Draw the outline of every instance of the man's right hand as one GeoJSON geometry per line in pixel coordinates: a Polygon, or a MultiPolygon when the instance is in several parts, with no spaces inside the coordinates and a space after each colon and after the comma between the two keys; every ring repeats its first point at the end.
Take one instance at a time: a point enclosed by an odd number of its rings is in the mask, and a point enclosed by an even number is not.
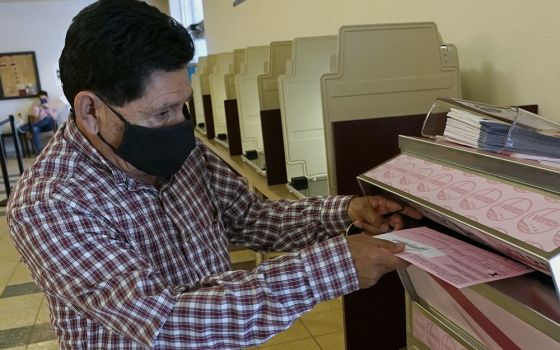
{"type": "Polygon", "coordinates": [[[361,234],[352,235],[347,237],[347,241],[354,265],[358,276],[360,289],[367,288],[375,284],[385,273],[401,268],[406,268],[409,264],[393,254],[404,251],[404,244],[396,244],[392,242],[375,238],[362,232],[361,234]]]}

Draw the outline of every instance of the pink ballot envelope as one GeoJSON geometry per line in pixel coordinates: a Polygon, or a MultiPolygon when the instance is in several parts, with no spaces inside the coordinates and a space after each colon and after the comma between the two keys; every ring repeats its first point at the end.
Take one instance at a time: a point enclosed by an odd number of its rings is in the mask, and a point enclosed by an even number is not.
{"type": "Polygon", "coordinates": [[[404,252],[395,255],[428,272],[437,277],[458,288],[463,288],[479,284],[521,275],[534,270],[512,260],[484,250],[426,227],[418,227],[379,235],[374,237],[398,243],[404,243],[406,247],[404,252]]]}

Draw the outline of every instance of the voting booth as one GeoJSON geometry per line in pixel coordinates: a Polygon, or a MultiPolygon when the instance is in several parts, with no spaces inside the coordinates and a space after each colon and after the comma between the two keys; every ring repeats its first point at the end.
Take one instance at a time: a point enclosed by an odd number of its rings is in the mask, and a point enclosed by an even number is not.
{"type": "Polygon", "coordinates": [[[328,195],[327,172],[327,164],[324,137],[320,79],[323,74],[330,73],[332,63],[335,57],[337,48],[337,36],[332,36],[297,38],[293,40],[293,48],[291,58],[286,64],[286,73],[278,78],[279,95],[287,179],[290,191],[300,198],[312,196],[328,195]]]}
{"type": "Polygon", "coordinates": [[[257,77],[265,72],[265,67],[269,58],[269,46],[257,46],[255,47],[247,47],[245,51],[245,59],[241,66],[241,72],[235,76],[235,81],[241,141],[244,158],[250,164],[255,164],[256,171],[265,172],[264,155],[260,117],[260,106],[257,82],[257,77]]]}
{"type": "Polygon", "coordinates": [[[229,155],[242,155],[241,135],[240,134],[239,119],[237,97],[237,91],[235,81],[235,76],[241,72],[244,62],[246,54],[246,49],[235,49],[233,52],[232,63],[230,72],[224,75],[225,86],[226,90],[226,98],[224,102],[224,108],[226,123],[226,137],[228,141],[229,155]]]}
{"type": "Polygon", "coordinates": [[[203,101],[201,87],[201,77],[200,79],[201,72],[205,71],[207,62],[207,56],[200,56],[198,60],[195,71],[191,76],[192,96],[189,106],[191,113],[196,121],[195,128],[201,132],[205,134],[204,121],[204,116],[203,101]]]}
{"type": "MultiPolygon", "coordinates": [[[[426,115],[436,97],[461,97],[458,56],[455,46],[443,43],[435,23],[390,24],[345,26],[339,30],[337,55],[331,74],[324,74],[321,78],[321,98],[323,111],[329,193],[360,195],[362,192],[356,180],[357,176],[398,154],[398,134],[419,136],[426,115]]],[[[388,273],[373,287],[349,294],[343,297],[346,346],[348,350],[369,348],[386,349],[399,349],[406,346],[406,316],[404,291],[397,273],[388,273]]]]}
{"type": "MultiPolygon", "coordinates": [[[[408,116],[416,116],[415,134],[419,134],[425,115],[435,99],[439,97],[461,97],[458,55],[455,45],[443,43],[435,23],[405,23],[356,26],[345,26],[340,29],[336,68],[334,73],[324,75],[321,79],[322,99],[330,194],[345,193],[338,188],[345,185],[337,179],[337,168],[347,154],[336,155],[336,151],[344,140],[336,141],[337,134],[356,131],[370,124],[379,124],[377,128],[387,133],[412,120],[408,116]],[[369,121],[360,124],[358,120],[369,121]]],[[[396,146],[396,134],[391,134],[392,143],[396,146]]]]}
{"type": "Polygon", "coordinates": [[[226,99],[226,86],[225,75],[230,72],[233,61],[233,52],[227,53],[220,53],[216,55],[216,62],[211,73],[208,77],[212,106],[213,121],[215,137],[216,141],[228,149],[228,143],[226,129],[226,122],[224,102],[226,99]]]}
{"type": "Polygon", "coordinates": [[[266,175],[268,184],[271,185],[283,184],[287,182],[282,132],[281,115],[280,111],[278,81],[279,76],[285,73],[286,69],[286,62],[290,59],[292,50],[292,41],[279,41],[270,43],[269,61],[266,73],[259,76],[257,80],[258,85],[260,108],[260,119],[266,172],[259,172],[263,175],[266,175]]]}
{"type": "MultiPolygon", "coordinates": [[[[382,193],[415,208],[424,214],[423,224],[469,243],[500,254],[535,270],[529,274],[459,289],[422,269],[412,266],[400,272],[407,294],[407,346],[422,349],[558,349],[560,345],[560,181],[560,169],[454,144],[437,142],[433,139],[401,136],[399,142],[401,154],[359,176],[359,181],[364,193],[382,193]]],[[[480,256],[468,256],[468,260],[457,260],[466,266],[457,265],[452,271],[445,271],[445,277],[460,281],[484,270],[471,267],[473,261],[480,264],[480,256]]]]}
{"type": "Polygon", "coordinates": [[[217,55],[209,55],[205,57],[199,57],[199,60],[196,72],[192,76],[193,99],[197,122],[196,129],[211,139],[213,139],[215,135],[214,128],[214,123],[209,79],[209,75],[213,70],[216,63],[217,55]]]}

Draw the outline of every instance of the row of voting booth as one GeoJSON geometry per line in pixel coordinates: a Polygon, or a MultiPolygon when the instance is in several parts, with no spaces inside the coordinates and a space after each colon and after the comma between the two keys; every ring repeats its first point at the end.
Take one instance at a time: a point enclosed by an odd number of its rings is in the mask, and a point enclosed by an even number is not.
{"type": "MultiPolygon", "coordinates": [[[[424,148],[405,138],[405,150],[399,150],[399,135],[410,137],[420,136],[424,120],[434,101],[440,98],[461,98],[458,50],[454,45],[444,43],[434,22],[345,26],[334,36],[304,37],[200,57],[192,79],[193,95],[189,107],[194,118],[199,137],[209,139],[228,149],[231,156],[240,156],[271,185],[283,184],[298,197],[340,194],[389,194],[415,206],[426,213],[423,225],[441,227],[457,232],[457,227],[444,220],[434,220],[430,212],[438,209],[426,203],[415,202],[398,191],[362,175],[373,168],[380,167],[401,152],[415,154],[417,148],[437,153],[442,151],[436,147],[424,148]]],[[[372,288],[355,292],[344,297],[346,349],[486,349],[505,348],[493,336],[512,337],[512,326],[504,331],[499,323],[493,328],[494,335],[486,335],[476,318],[449,313],[446,292],[434,287],[431,275],[411,269],[411,274],[388,273],[372,288]]],[[[560,306],[556,296],[543,314],[531,301],[489,287],[492,291],[469,290],[469,303],[479,308],[490,308],[509,322],[539,341],[541,349],[551,349],[560,342],[560,306]]],[[[548,291],[542,294],[557,296],[551,277],[538,275],[538,285],[548,291]]],[[[509,343],[525,349],[523,340],[515,339],[509,343]]],[[[470,154],[454,154],[460,164],[462,157],[471,160],[470,154]]],[[[515,288],[523,288],[523,280],[516,280],[515,288]]]]}

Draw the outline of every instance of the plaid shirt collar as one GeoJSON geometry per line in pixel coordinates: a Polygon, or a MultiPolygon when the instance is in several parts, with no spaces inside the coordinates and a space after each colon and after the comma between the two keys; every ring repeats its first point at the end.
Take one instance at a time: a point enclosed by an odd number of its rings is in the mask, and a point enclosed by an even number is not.
{"type": "Polygon", "coordinates": [[[78,153],[94,166],[95,166],[103,170],[112,175],[116,184],[124,184],[129,190],[150,188],[154,190],[154,186],[135,179],[124,171],[116,166],[106,159],[82,133],[77,126],[75,119],[75,115],[71,113],[64,127],[64,136],[70,146],[78,153]]]}

